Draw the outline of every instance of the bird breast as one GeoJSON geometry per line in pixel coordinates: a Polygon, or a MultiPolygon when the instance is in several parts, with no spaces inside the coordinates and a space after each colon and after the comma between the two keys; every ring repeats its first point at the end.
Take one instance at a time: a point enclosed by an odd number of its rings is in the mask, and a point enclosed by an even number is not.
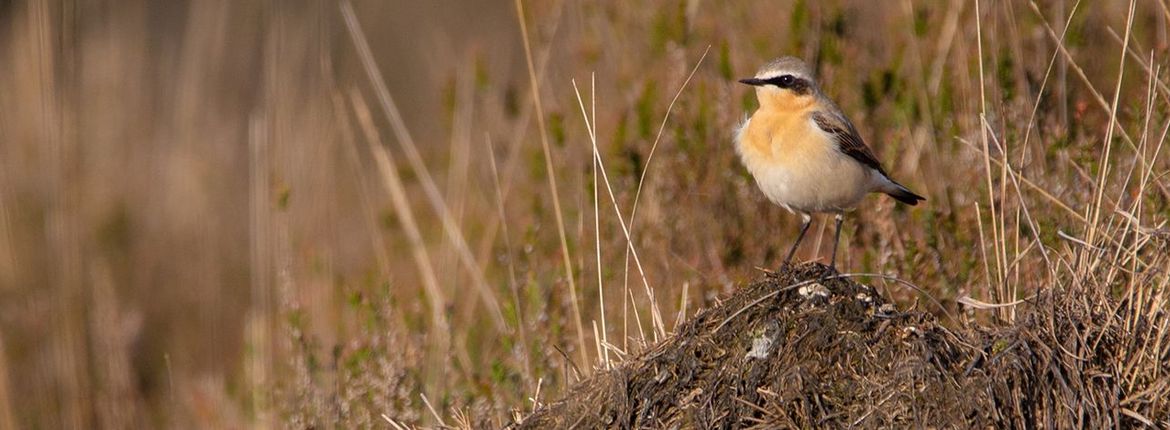
{"type": "Polygon", "coordinates": [[[815,125],[808,112],[801,111],[788,113],[758,112],[739,129],[736,140],[737,152],[762,191],[769,200],[791,211],[805,213],[828,212],[842,212],[853,208],[873,189],[877,173],[841,152],[832,137],[815,125]]]}

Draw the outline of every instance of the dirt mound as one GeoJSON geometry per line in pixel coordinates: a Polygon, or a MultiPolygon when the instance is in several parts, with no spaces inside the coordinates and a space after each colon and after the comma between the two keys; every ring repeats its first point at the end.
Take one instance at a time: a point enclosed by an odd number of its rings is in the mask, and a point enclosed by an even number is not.
{"type": "Polygon", "coordinates": [[[1127,427],[1167,418],[1134,412],[1166,414],[1166,401],[1124,406],[1118,384],[1116,349],[1100,345],[1120,341],[1105,321],[1109,306],[1084,307],[1052,295],[1037,298],[1031,307],[1045,312],[1024,312],[1015,325],[997,329],[969,329],[953,333],[924,312],[900,312],[869,286],[837,278],[823,265],[809,264],[768,276],[744,288],[714,308],[699,313],[670,338],[611,371],[598,373],[572,389],[565,398],[541,408],[513,428],[646,428],[905,427],[911,425],[980,427],[1077,428],[1127,427]]]}

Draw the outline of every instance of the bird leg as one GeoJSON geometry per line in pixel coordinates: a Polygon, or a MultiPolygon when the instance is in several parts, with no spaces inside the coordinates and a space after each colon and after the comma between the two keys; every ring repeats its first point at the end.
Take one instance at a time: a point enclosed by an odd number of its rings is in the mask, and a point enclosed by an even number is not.
{"type": "Polygon", "coordinates": [[[798,237],[787,254],[784,265],[789,266],[794,255],[800,243],[808,230],[811,223],[811,216],[807,214],[802,214],[802,225],[798,237]]]}
{"type": "Polygon", "coordinates": [[[834,271],[836,271],[835,264],[839,240],[843,219],[843,214],[838,213],[835,217],[835,231],[833,247],[832,255],[831,259],[830,268],[834,271]]]}

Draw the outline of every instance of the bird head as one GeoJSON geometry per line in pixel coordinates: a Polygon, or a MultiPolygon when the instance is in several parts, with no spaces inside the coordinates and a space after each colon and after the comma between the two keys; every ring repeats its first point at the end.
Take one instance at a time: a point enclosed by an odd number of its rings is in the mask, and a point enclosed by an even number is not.
{"type": "Polygon", "coordinates": [[[739,80],[740,83],[755,86],[762,107],[793,108],[812,103],[818,90],[817,85],[811,70],[805,62],[795,57],[782,57],[766,64],[758,71],[754,77],[739,80]]]}

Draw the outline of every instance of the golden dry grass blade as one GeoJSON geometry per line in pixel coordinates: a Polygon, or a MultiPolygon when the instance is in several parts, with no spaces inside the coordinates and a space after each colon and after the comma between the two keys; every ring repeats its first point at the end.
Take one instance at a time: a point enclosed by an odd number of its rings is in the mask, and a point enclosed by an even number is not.
{"type": "MultiPolygon", "coordinates": [[[[992,289],[991,296],[999,301],[1005,299],[1006,293],[1004,289],[1004,261],[1000,259],[1004,254],[1001,250],[1001,245],[1006,246],[1006,241],[1002,239],[997,221],[999,210],[996,203],[996,196],[991,167],[988,130],[986,124],[987,106],[986,79],[984,69],[984,56],[982,23],[983,18],[979,0],[975,0],[976,41],[977,45],[978,59],[980,102],[979,125],[983,154],[984,176],[988,202],[989,219],[991,220],[991,239],[995,266],[994,278],[988,278],[989,285],[992,289]]],[[[987,271],[989,277],[993,272],[987,271]]]]}
{"type": "MultiPolygon", "coordinates": [[[[1034,181],[1025,176],[1015,168],[1009,168],[1009,172],[1015,172],[1015,177],[1028,188],[1044,197],[1050,203],[1061,209],[1069,215],[1082,223],[1086,223],[1089,221],[1080,212],[1075,210],[1066,203],[1038,184],[1034,181]]],[[[975,143],[962,139],[958,139],[961,143],[981,151],[982,149],[977,147],[975,143]]],[[[1005,162],[992,156],[991,162],[998,166],[1005,162]]]]}
{"type": "MultiPolygon", "coordinates": [[[[659,143],[671,114],[676,103],[701,66],[710,50],[710,45],[708,45],[686,78],[671,100],[663,117],[647,157],[645,166],[640,173],[631,208],[629,223],[623,228],[628,230],[628,242],[624,258],[623,277],[623,289],[629,290],[629,264],[630,252],[633,248],[632,239],[634,235],[638,204],[640,200],[647,174],[659,143]]],[[[623,318],[623,326],[626,324],[623,318]]]]}
{"type": "MultiPolygon", "coordinates": [[[[403,230],[410,245],[412,255],[428,299],[431,318],[434,328],[433,333],[441,339],[445,339],[450,329],[445,312],[448,301],[440,288],[437,275],[409,201],[393,156],[382,145],[381,140],[369,111],[360,95],[353,91],[351,98],[354,114],[367,141],[367,147],[378,169],[396,214],[403,226],[403,230]]],[[[440,341],[441,346],[447,342],[440,341]]]]}
{"type": "Polygon", "coordinates": [[[629,230],[621,212],[605,168],[604,163],[597,145],[596,136],[592,131],[592,126],[574,79],[572,83],[577,100],[586,124],[587,129],[591,130],[589,135],[593,158],[598,164],[602,179],[618,220],[625,239],[627,249],[633,256],[636,267],[642,280],[651,310],[652,323],[654,330],[654,338],[655,342],[666,335],[665,326],[653,289],[649,283],[637,251],[633,244],[629,230]]]}
{"type": "Polygon", "coordinates": [[[1102,211],[1102,203],[1104,198],[1106,183],[1106,176],[1109,171],[1114,131],[1118,129],[1117,112],[1122,93],[1122,85],[1124,78],[1126,53],[1129,43],[1136,4],[1136,0],[1130,0],[1126,23],[1125,42],[1119,59],[1118,70],[1113,99],[1109,109],[1110,114],[1105,136],[1103,140],[1103,150],[1099,159],[1100,166],[1097,181],[1097,188],[1094,194],[1094,203],[1090,206],[1089,218],[1089,228],[1087,238],[1088,243],[1093,244],[1098,234],[1098,224],[1102,211]]]}
{"type": "MultiPolygon", "coordinates": [[[[489,135],[484,135],[488,148],[488,157],[492,175],[492,183],[495,196],[497,213],[505,248],[505,256],[507,260],[508,276],[508,283],[517,321],[517,331],[521,345],[529,345],[528,329],[525,314],[525,310],[521,302],[519,290],[520,289],[515,261],[515,256],[507,221],[507,213],[505,208],[503,192],[501,188],[495,154],[494,144],[489,135]]],[[[534,384],[534,377],[529,349],[524,347],[521,353],[522,363],[527,381],[534,384]]]]}
{"type": "Polygon", "coordinates": [[[14,412],[14,406],[19,405],[9,391],[10,381],[8,372],[11,368],[9,365],[7,357],[7,348],[5,342],[4,333],[0,332],[0,427],[11,429],[17,428],[14,412]]]}
{"type": "Polygon", "coordinates": [[[671,100],[663,117],[647,157],[645,166],[640,174],[632,205],[628,229],[634,231],[634,223],[636,218],[638,205],[648,171],[663,133],[676,103],[703,63],[710,50],[710,45],[708,45],[703,52],[688,75],[671,100]]]}
{"type": "MultiPolygon", "coordinates": [[[[4,177],[4,172],[0,172],[0,242],[3,242],[0,246],[0,286],[10,286],[14,284],[15,280],[15,273],[19,264],[18,255],[13,246],[13,236],[10,230],[11,223],[5,189],[7,182],[4,177]]],[[[0,139],[4,139],[3,129],[0,129],[0,139]]],[[[0,115],[4,114],[0,111],[0,115]]]]}
{"type": "MultiPolygon", "coordinates": [[[[594,239],[598,300],[598,307],[601,323],[600,335],[598,335],[596,325],[594,326],[595,336],[595,342],[598,346],[598,358],[604,365],[607,371],[610,367],[610,361],[607,349],[603,349],[601,345],[608,342],[608,333],[606,313],[606,300],[605,302],[602,258],[601,235],[600,224],[598,159],[594,158],[591,163],[592,195],[593,199],[594,239]]],[[[589,131],[591,138],[596,135],[595,122],[589,131]]],[[[596,101],[595,94],[591,101],[594,107],[596,101]]],[[[594,120],[596,120],[596,114],[594,109],[594,120]]],[[[586,117],[586,124],[590,123],[586,117]]],[[[593,87],[595,88],[595,81],[593,87]]]]}
{"type": "Polygon", "coordinates": [[[959,303],[972,308],[982,310],[1003,308],[1016,306],[1022,303],[1026,302],[1026,300],[1017,300],[1006,303],[987,303],[967,296],[963,296],[955,300],[959,303]]]}
{"type": "Polygon", "coordinates": [[[447,237],[455,248],[464,269],[472,279],[472,284],[478,294],[487,306],[490,318],[497,330],[504,332],[508,330],[494,292],[487,283],[482,269],[476,261],[454,219],[404,122],[394,101],[385,85],[383,77],[374,60],[367,40],[362,32],[351,4],[347,1],[342,1],[341,7],[347,30],[356,48],[367,75],[374,89],[382,108],[411,167],[421,180],[421,184],[429,202],[436,213],[447,237]]]}
{"type": "Polygon", "coordinates": [[[545,123],[545,114],[543,106],[533,59],[531,46],[522,0],[515,0],[514,4],[522,36],[531,94],[535,105],[541,144],[549,190],[552,199],[565,274],[565,279],[569,285],[578,345],[583,363],[589,362],[584,338],[585,334],[571,257],[564,225],[564,218],[558,191],[554,166],[545,123]]]}
{"type": "MultiPolygon", "coordinates": [[[[1073,54],[1069,52],[1067,48],[1055,31],[1048,22],[1034,0],[1030,0],[1029,4],[1037,17],[1043,26],[1050,39],[1054,41],[1059,52],[1066,61],[1064,64],[1071,66],[1078,78],[1086,88],[1091,93],[1096,104],[1108,115],[1113,116],[1114,111],[1110,104],[1092,82],[1085,71],[1077,62],[1073,54]]],[[[1115,132],[1120,133],[1123,140],[1131,150],[1137,151],[1136,144],[1125,129],[1119,127],[1115,132]]],[[[1092,208],[1086,208],[1087,211],[1092,208]]]]}

